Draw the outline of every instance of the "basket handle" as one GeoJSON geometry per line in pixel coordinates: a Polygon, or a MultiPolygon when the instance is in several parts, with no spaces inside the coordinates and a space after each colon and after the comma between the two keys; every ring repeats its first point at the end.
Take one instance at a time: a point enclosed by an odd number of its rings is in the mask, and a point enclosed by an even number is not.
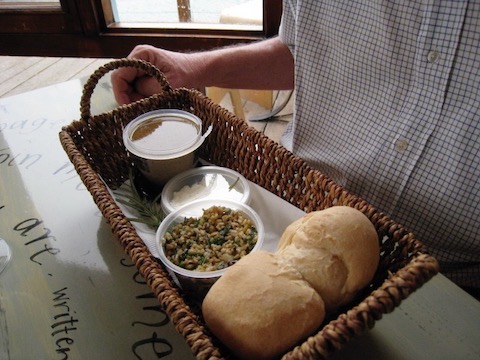
{"type": "Polygon", "coordinates": [[[80,102],[80,107],[81,119],[87,121],[91,116],[91,97],[96,86],[101,78],[109,72],[122,67],[134,67],[145,72],[145,74],[154,77],[161,85],[163,91],[170,92],[172,89],[165,76],[159,69],[149,62],[142,60],[126,58],[114,60],[97,69],[89,78],[85,84],[84,87],[80,102]]]}

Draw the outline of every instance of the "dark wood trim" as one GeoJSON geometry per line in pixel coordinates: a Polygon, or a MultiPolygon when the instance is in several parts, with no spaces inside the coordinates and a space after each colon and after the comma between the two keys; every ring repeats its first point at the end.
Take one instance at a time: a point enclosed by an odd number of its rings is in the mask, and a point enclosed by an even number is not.
{"type": "Polygon", "coordinates": [[[263,16],[264,32],[264,36],[267,38],[277,35],[281,20],[282,12],[282,1],[276,0],[263,0],[264,7],[263,8],[263,16]]]}
{"type": "Polygon", "coordinates": [[[82,30],[81,26],[76,18],[62,12],[54,11],[53,12],[31,13],[18,13],[14,15],[7,13],[0,13],[0,34],[6,34],[10,33],[21,34],[38,33],[36,32],[49,33],[57,33],[61,32],[68,33],[80,33],[82,30]]]}
{"type": "Polygon", "coordinates": [[[228,38],[188,36],[184,37],[171,36],[133,35],[107,35],[86,37],[80,34],[9,34],[8,36],[0,35],[0,41],[2,45],[0,49],[0,55],[31,56],[85,57],[108,57],[115,58],[127,56],[134,47],[139,44],[147,44],[175,51],[200,51],[247,42],[255,41],[255,38],[228,37],[228,38]]]}
{"type": "Polygon", "coordinates": [[[92,0],[88,1],[76,1],[75,4],[78,15],[79,20],[82,25],[83,31],[84,36],[92,36],[97,35],[101,32],[106,28],[105,21],[103,17],[103,11],[101,6],[101,2],[92,0]]]}
{"type": "Polygon", "coordinates": [[[178,12],[178,14],[180,22],[190,22],[191,20],[190,0],[177,0],[178,12]]]}
{"type": "Polygon", "coordinates": [[[60,0],[60,7],[47,4],[38,3],[38,7],[27,6],[14,9],[9,6],[0,5],[0,34],[19,33],[23,34],[38,33],[82,33],[82,27],[79,16],[76,10],[76,5],[74,0],[60,0]]]}

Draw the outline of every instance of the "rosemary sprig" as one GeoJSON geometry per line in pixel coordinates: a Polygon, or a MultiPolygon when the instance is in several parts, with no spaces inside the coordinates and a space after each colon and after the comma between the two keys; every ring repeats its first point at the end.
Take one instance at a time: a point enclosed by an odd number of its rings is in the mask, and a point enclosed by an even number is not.
{"type": "Polygon", "coordinates": [[[132,171],[129,175],[130,185],[129,189],[118,189],[115,191],[116,199],[118,202],[132,209],[138,213],[138,217],[134,217],[126,218],[130,221],[146,224],[148,226],[153,229],[157,228],[165,216],[159,202],[161,194],[159,194],[151,201],[140,195],[134,184],[132,171]]]}

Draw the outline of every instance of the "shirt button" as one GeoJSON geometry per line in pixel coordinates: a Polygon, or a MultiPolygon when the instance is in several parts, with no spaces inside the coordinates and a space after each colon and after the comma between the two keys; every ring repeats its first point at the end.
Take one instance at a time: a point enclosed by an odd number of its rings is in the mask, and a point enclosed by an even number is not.
{"type": "Polygon", "coordinates": [[[408,141],[405,139],[401,138],[397,140],[396,141],[394,145],[395,150],[402,153],[406,151],[408,147],[408,141]]]}
{"type": "Polygon", "coordinates": [[[431,50],[427,55],[427,59],[429,63],[435,63],[438,59],[440,57],[440,53],[436,50],[431,50]]]}

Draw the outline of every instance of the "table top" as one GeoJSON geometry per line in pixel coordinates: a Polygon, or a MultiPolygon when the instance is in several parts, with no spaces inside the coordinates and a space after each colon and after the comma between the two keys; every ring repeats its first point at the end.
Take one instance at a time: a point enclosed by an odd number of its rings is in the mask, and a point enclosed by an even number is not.
{"type": "MultiPolygon", "coordinates": [[[[0,276],[0,359],[59,359],[63,358],[116,359],[134,358],[145,359],[185,359],[194,358],[185,341],[176,331],[112,233],[69,161],[58,140],[58,133],[61,127],[79,118],[79,104],[83,83],[80,78],[0,98],[0,238],[6,239],[12,250],[12,261],[0,276]]],[[[357,337],[334,355],[333,359],[478,359],[480,355],[480,303],[443,276],[439,274],[401,303],[393,313],[385,315],[372,329],[357,337]]],[[[116,106],[107,80],[97,87],[92,98],[92,114],[106,111],[116,106]]]]}

